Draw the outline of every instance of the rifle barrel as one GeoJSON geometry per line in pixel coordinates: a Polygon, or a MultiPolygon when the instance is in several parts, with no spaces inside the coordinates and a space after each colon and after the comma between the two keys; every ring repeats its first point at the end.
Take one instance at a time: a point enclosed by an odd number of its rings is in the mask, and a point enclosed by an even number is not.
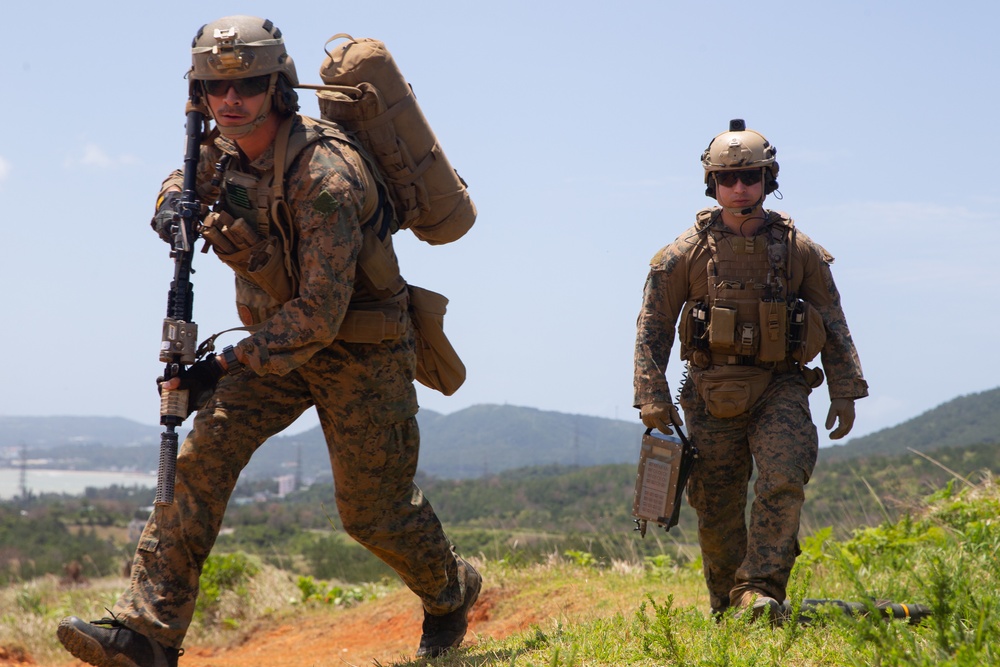
{"type": "MultiPolygon", "coordinates": [[[[828,606],[838,608],[846,614],[853,617],[871,617],[873,610],[879,616],[886,619],[907,619],[910,623],[917,624],[932,614],[932,610],[923,604],[899,603],[887,601],[875,601],[871,603],[846,601],[835,599],[804,599],[801,604],[799,622],[804,623],[811,622],[817,610],[824,606],[828,606]]],[[[790,601],[786,600],[782,605],[782,615],[787,618],[791,618],[792,608],[790,601]]]]}
{"type": "Polygon", "coordinates": [[[161,434],[160,453],[158,470],[156,494],[154,502],[155,505],[173,505],[174,496],[176,469],[176,462],[178,450],[178,436],[172,424],[161,434]]]}

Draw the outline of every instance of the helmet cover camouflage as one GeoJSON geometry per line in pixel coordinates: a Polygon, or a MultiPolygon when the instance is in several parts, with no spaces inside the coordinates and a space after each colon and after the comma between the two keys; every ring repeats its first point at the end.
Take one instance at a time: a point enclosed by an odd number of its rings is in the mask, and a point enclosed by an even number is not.
{"type": "Polygon", "coordinates": [[[714,184],[711,178],[712,173],[724,171],[737,171],[755,168],[763,168],[767,170],[765,177],[765,195],[777,189],[777,177],[779,166],[775,159],[777,150],[764,136],[753,130],[746,129],[745,122],[740,119],[735,119],[730,122],[730,131],[717,135],[702,154],[701,159],[705,171],[704,180],[708,187],[706,194],[714,197],[714,184]]]}

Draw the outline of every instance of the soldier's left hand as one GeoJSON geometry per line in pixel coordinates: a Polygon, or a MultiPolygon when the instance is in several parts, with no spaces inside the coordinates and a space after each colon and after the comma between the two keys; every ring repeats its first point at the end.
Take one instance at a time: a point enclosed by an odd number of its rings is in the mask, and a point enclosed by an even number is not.
{"type": "Polygon", "coordinates": [[[672,435],[674,431],[671,425],[683,425],[681,418],[676,406],[669,402],[653,402],[655,403],[645,404],[640,407],[640,419],[647,428],[656,428],[666,435],[672,435]]]}
{"type": "Polygon", "coordinates": [[[835,423],[838,423],[837,428],[830,433],[829,437],[833,440],[841,439],[851,431],[855,420],[855,410],[854,399],[842,398],[832,399],[825,426],[828,430],[833,428],[835,423]]]}
{"type": "Polygon", "coordinates": [[[177,207],[180,197],[180,191],[171,190],[164,194],[163,199],[153,218],[150,222],[152,229],[157,232],[161,239],[168,243],[173,243],[173,221],[177,213],[177,207]]]}

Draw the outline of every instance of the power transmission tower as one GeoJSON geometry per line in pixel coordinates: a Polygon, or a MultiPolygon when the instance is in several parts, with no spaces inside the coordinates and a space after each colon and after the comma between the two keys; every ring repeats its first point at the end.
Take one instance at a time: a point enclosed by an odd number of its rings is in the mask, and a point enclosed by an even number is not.
{"type": "Polygon", "coordinates": [[[27,463],[28,459],[27,454],[27,446],[23,442],[21,445],[21,458],[19,482],[22,500],[26,502],[28,499],[27,476],[27,463]]]}
{"type": "Polygon", "coordinates": [[[302,488],[302,448],[300,442],[297,446],[297,457],[295,471],[295,490],[297,491],[302,488]]]}

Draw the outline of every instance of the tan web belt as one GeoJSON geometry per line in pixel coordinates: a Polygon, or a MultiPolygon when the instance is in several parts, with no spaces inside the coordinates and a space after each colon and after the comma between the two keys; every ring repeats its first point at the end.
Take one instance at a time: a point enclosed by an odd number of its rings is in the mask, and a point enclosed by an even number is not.
{"type": "Polygon", "coordinates": [[[406,328],[405,322],[398,319],[390,319],[385,312],[378,310],[348,310],[336,336],[336,340],[351,343],[376,343],[400,338],[405,332],[406,328]]]}
{"type": "Polygon", "coordinates": [[[713,366],[726,365],[731,365],[754,366],[771,370],[780,373],[793,371],[799,368],[797,362],[788,359],[778,362],[758,362],[753,357],[749,357],[734,355],[727,355],[713,352],[711,355],[711,363],[713,366]]]}

